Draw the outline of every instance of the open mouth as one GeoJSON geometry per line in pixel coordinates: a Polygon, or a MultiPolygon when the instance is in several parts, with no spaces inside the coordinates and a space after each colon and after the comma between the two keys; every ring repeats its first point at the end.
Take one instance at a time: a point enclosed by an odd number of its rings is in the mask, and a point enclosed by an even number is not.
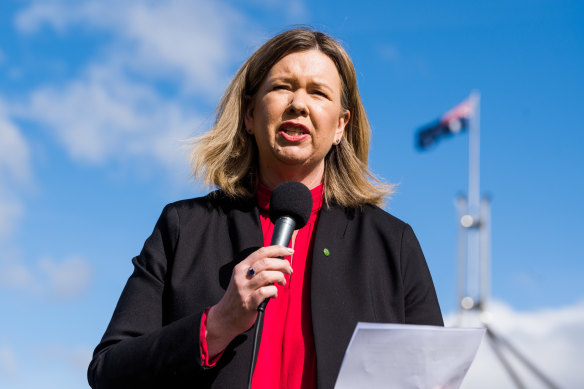
{"type": "Polygon", "coordinates": [[[286,128],[288,129],[282,129],[282,131],[291,136],[299,136],[305,134],[304,132],[296,129],[290,129],[286,128]]]}
{"type": "Polygon", "coordinates": [[[279,131],[285,134],[290,137],[301,137],[301,136],[309,134],[309,131],[307,127],[301,124],[292,122],[284,122],[280,127],[279,131]]]}

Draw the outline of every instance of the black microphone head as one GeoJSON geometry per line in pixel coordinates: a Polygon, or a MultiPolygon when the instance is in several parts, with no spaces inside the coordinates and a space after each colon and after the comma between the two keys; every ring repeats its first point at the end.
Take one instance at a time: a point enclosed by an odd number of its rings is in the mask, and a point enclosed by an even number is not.
{"type": "Polygon", "coordinates": [[[288,216],[294,219],[296,224],[295,229],[299,229],[305,226],[309,220],[312,209],[312,195],[309,189],[302,183],[294,181],[289,181],[280,184],[275,188],[271,196],[269,210],[269,216],[273,223],[280,217],[288,216]]]}

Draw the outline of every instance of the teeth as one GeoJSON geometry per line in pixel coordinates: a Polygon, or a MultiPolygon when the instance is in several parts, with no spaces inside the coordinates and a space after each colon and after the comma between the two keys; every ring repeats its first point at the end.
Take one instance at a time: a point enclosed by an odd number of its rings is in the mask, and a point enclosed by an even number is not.
{"type": "Polygon", "coordinates": [[[305,133],[301,131],[289,130],[287,129],[283,131],[287,132],[286,133],[292,136],[299,136],[304,134],[305,133]]]}
{"type": "Polygon", "coordinates": [[[300,129],[293,127],[290,127],[286,128],[281,129],[289,135],[294,136],[299,136],[305,134],[303,133],[305,132],[300,129]]]}

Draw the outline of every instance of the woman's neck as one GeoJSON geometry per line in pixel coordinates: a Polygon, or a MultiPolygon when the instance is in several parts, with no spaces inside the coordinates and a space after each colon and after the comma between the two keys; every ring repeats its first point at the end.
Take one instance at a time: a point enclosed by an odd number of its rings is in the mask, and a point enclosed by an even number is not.
{"type": "Polygon", "coordinates": [[[289,181],[295,181],[300,182],[307,186],[309,189],[313,189],[322,183],[324,175],[324,163],[316,169],[311,169],[310,171],[306,172],[299,169],[287,169],[283,171],[277,171],[273,169],[260,169],[260,182],[268,188],[273,189],[281,183],[289,181]]]}

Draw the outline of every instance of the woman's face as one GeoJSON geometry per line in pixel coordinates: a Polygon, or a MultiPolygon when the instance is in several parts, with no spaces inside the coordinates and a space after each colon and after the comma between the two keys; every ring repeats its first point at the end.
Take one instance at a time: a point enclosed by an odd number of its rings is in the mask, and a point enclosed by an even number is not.
{"type": "Polygon", "coordinates": [[[274,174],[284,178],[310,174],[321,181],[324,170],[324,158],[337,139],[341,139],[350,114],[341,107],[341,80],[335,65],[329,57],[317,50],[309,50],[290,54],[282,58],[269,71],[247,110],[245,120],[246,127],[254,136],[258,147],[259,155],[260,173],[262,177],[274,174]]]}

